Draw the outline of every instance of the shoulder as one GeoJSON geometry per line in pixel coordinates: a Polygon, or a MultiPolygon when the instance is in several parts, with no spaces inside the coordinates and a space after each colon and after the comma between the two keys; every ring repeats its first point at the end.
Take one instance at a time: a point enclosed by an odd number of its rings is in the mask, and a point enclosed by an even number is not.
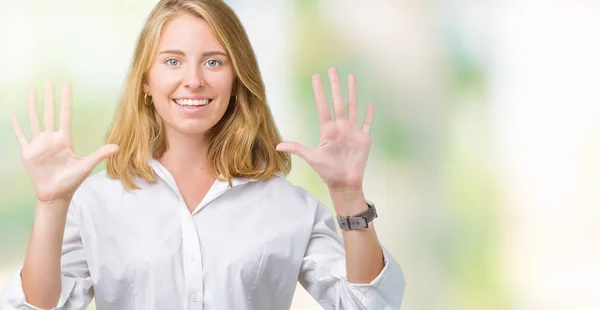
{"type": "Polygon", "coordinates": [[[269,198],[278,200],[281,199],[291,203],[296,203],[311,206],[315,206],[320,203],[308,190],[298,185],[292,183],[285,177],[280,175],[276,175],[264,181],[260,181],[259,185],[266,196],[269,196],[269,198]]]}
{"type": "Polygon", "coordinates": [[[258,203],[262,210],[268,210],[273,213],[290,217],[297,216],[296,220],[300,220],[300,218],[305,218],[312,222],[317,213],[323,208],[323,204],[306,189],[301,186],[293,184],[290,180],[281,175],[277,175],[265,180],[255,181],[249,181],[238,189],[233,189],[238,193],[234,195],[236,200],[240,199],[245,203],[258,203]]]}
{"type": "Polygon", "coordinates": [[[127,191],[121,180],[110,177],[107,175],[106,170],[102,170],[87,177],[77,190],[73,198],[73,202],[76,204],[86,204],[92,201],[99,201],[111,198],[112,197],[117,197],[127,192],[127,191]]]}
{"type": "Polygon", "coordinates": [[[80,190],[91,191],[122,190],[126,190],[121,180],[113,178],[108,176],[106,170],[102,170],[91,175],[86,178],[80,187],[80,190]]]}
{"type": "Polygon", "coordinates": [[[303,221],[305,219],[306,224],[311,226],[318,222],[324,223],[328,229],[335,231],[335,227],[333,213],[318,199],[306,189],[298,185],[293,184],[283,176],[275,176],[256,185],[261,185],[260,192],[263,192],[262,201],[269,201],[268,205],[277,210],[278,213],[283,213],[293,221],[303,221]]]}

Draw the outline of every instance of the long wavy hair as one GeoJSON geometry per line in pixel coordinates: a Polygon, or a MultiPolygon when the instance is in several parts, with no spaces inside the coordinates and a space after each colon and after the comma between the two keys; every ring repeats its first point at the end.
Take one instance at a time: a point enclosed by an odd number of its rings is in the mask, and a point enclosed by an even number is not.
{"type": "Polygon", "coordinates": [[[182,13],[187,13],[202,18],[210,25],[216,36],[231,58],[235,74],[232,92],[233,96],[223,118],[205,134],[209,142],[207,153],[209,161],[212,165],[211,174],[219,180],[231,181],[233,177],[253,178],[259,180],[268,179],[278,172],[286,176],[291,170],[291,159],[290,154],[276,151],[275,146],[282,141],[266,101],[265,87],[260,72],[256,57],[243,26],[231,8],[221,0],[161,0],[150,13],[139,36],[133,57],[133,61],[128,74],[112,126],[107,136],[107,143],[118,144],[121,150],[107,159],[107,174],[122,181],[126,188],[131,190],[139,189],[134,178],[138,176],[150,182],[156,182],[156,176],[149,165],[150,158],[160,158],[168,148],[163,122],[153,106],[146,105],[143,90],[143,84],[156,52],[162,28],[166,23],[182,13]]]}

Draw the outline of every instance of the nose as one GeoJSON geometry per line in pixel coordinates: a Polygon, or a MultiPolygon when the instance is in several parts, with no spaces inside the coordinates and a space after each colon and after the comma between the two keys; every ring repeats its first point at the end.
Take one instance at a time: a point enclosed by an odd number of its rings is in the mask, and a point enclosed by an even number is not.
{"type": "Polygon", "coordinates": [[[189,66],[188,69],[185,74],[184,79],[184,85],[186,88],[193,89],[199,88],[203,87],[205,82],[204,81],[201,69],[198,68],[194,66],[189,66]]]}

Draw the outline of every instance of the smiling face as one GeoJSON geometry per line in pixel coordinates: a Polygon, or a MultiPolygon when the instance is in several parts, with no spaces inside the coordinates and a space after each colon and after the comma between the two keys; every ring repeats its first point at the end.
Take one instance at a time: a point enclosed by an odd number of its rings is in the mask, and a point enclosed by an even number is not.
{"type": "Polygon", "coordinates": [[[209,25],[204,19],[186,13],[178,15],[164,25],[162,30],[154,59],[147,74],[147,79],[144,85],[144,91],[147,95],[152,97],[154,107],[163,121],[168,139],[175,134],[203,136],[205,132],[217,124],[226,112],[231,97],[234,78],[233,68],[230,59],[209,25]]]}

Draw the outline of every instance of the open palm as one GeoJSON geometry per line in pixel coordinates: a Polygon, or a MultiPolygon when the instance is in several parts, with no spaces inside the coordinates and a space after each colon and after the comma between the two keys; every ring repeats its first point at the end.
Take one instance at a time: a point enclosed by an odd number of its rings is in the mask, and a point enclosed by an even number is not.
{"type": "Polygon", "coordinates": [[[348,113],[346,117],[346,105],[343,98],[339,77],[336,69],[332,68],[329,72],[329,78],[332,92],[335,121],[331,118],[329,105],[326,98],[322,81],[319,75],[313,75],[313,88],[321,126],[319,145],[315,148],[310,148],[296,142],[284,142],[277,145],[277,150],[295,154],[303,158],[319,175],[330,188],[358,189],[362,188],[362,182],[371,144],[369,132],[373,114],[373,104],[368,105],[364,121],[361,128],[357,123],[357,87],[355,77],[351,74],[348,78],[349,95],[348,100],[348,113]]]}
{"type": "Polygon", "coordinates": [[[118,146],[111,144],[105,145],[89,156],[82,158],[76,156],[73,151],[71,141],[71,90],[68,84],[64,85],[62,90],[61,111],[58,131],[54,128],[54,92],[52,82],[48,81],[45,87],[44,121],[45,125],[44,131],[41,131],[36,105],[35,93],[32,89],[28,95],[29,119],[32,137],[29,142],[16,117],[11,116],[11,123],[20,144],[22,158],[35,189],[38,201],[43,202],[51,202],[57,200],[70,200],[77,189],[97,164],[118,150],[118,146]]]}

